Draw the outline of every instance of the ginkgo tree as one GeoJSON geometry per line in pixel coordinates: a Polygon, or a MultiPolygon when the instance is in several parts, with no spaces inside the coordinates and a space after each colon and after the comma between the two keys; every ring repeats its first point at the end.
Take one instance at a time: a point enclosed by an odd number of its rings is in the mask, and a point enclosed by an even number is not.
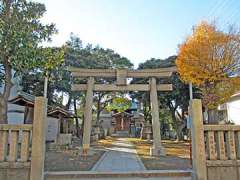
{"type": "Polygon", "coordinates": [[[201,23],[194,27],[192,35],[188,36],[184,42],[180,45],[178,57],[176,61],[177,66],[182,80],[186,82],[191,82],[202,90],[203,100],[203,104],[207,109],[211,110],[216,109],[217,106],[225,102],[235,93],[240,89],[240,80],[237,76],[239,70],[240,64],[240,32],[235,28],[231,27],[228,32],[221,31],[214,23],[201,22],[201,23]]]}
{"type": "Polygon", "coordinates": [[[113,97],[112,103],[108,103],[110,104],[105,108],[109,111],[116,111],[121,113],[124,112],[131,107],[131,100],[127,99],[129,98],[121,97],[115,97],[114,99],[113,97]]]}

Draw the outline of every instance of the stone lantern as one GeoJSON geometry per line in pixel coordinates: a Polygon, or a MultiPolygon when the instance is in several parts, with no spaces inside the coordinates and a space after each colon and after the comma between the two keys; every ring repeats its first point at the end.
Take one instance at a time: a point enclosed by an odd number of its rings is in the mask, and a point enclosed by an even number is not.
{"type": "Polygon", "coordinates": [[[147,140],[150,141],[151,139],[152,130],[152,126],[148,120],[145,125],[145,132],[147,140]]]}

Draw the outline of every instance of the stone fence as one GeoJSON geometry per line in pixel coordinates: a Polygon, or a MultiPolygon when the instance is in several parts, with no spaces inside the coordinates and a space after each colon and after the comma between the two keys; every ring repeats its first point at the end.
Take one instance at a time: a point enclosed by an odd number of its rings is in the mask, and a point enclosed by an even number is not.
{"type": "Polygon", "coordinates": [[[16,175],[21,176],[25,176],[24,180],[25,179],[29,179],[26,177],[29,177],[30,161],[31,146],[30,143],[31,141],[32,125],[12,125],[4,124],[0,126],[0,175],[1,179],[5,179],[14,178],[11,176],[16,175]]]}
{"type": "Polygon", "coordinates": [[[0,124],[0,180],[43,180],[44,161],[45,147],[45,130],[46,114],[47,100],[42,97],[38,97],[35,99],[34,118],[33,124],[21,124],[17,125],[9,124],[0,124]]]}
{"type": "Polygon", "coordinates": [[[240,126],[232,125],[204,125],[205,148],[207,173],[207,176],[209,180],[221,179],[225,179],[238,180],[240,176],[240,126]]]}
{"type": "Polygon", "coordinates": [[[234,125],[203,125],[202,109],[202,105],[201,100],[197,99],[190,100],[190,114],[192,121],[191,125],[192,133],[192,147],[193,169],[193,179],[198,180],[229,180],[227,179],[236,180],[240,180],[240,126],[234,125]]]}

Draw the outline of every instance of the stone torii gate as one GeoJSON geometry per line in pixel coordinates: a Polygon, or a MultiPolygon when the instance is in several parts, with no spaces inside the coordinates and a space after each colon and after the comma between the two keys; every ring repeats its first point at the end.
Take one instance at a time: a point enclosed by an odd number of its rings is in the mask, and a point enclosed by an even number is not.
{"type": "Polygon", "coordinates": [[[175,70],[176,72],[176,67],[172,67],[168,68],[150,69],[138,70],[116,69],[89,69],[73,68],[69,68],[69,71],[71,71],[73,77],[87,78],[87,84],[72,84],[72,91],[86,91],[86,100],[84,112],[84,119],[83,142],[83,152],[88,153],[90,146],[90,139],[92,119],[93,91],[97,91],[120,91],[124,92],[131,91],[150,91],[151,110],[152,116],[153,142],[150,154],[156,156],[165,155],[164,149],[161,143],[160,127],[159,114],[159,107],[158,100],[157,91],[172,91],[172,84],[157,84],[155,79],[159,78],[170,77],[175,70]],[[95,84],[94,78],[100,78],[98,77],[107,78],[116,78],[116,84],[95,84]],[[149,78],[149,84],[127,84],[127,78],[149,78]]]}

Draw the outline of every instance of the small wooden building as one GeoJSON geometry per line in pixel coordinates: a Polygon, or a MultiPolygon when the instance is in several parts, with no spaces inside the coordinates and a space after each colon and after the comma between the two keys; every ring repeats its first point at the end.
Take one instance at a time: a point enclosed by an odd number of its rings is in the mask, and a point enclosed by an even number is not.
{"type": "Polygon", "coordinates": [[[145,119],[144,121],[144,115],[141,113],[136,111],[132,112],[127,111],[119,113],[115,112],[109,112],[103,111],[100,116],[101,125],[104,130],[104,131],[109,132],[105,134],[111,135],[110,136],[117,133],[120,134],[124,134],[124,136],[128,136],[135,137],[137,129],[139,129],[143,126],[144,126],[145,119]]]}
{"type": "Polygon", "coordinates": [[[132,114],[125,112],[119,112],[121,113],[116,113],[112,115],[112,124],[115,132],[120,131],[129,131],[130,129],[131,123],[133,123],[132,120],[133,114],[132,114]]]}
{"type": "MultiPolygon", "coordinates": [[[[70,130],[70,125],[72,121],[71,120],[73,117],[72,113],[62,108],[58,107],[54,107],[48,106],[47,117],[46,139],[47,142],[53,142],[61,144],[67,144],[71,143],[72,133],[71,135],[72,130],[70,130]]],[[[16,96],[9,100],[9,103],[18,105],[24,107],[22,112],[17,112],[20,114],[24,113],[24,117],[23,115],[24,120],[23,121],[19,119],[20,124],[22,122],[25,124],[30,124],[33,122],[34,110],[34,104],[35,96],[33,96],[27,93],[20,91],[16,96]]],[[[23,116],[19,116],[20,119],[23,116]]]]}

